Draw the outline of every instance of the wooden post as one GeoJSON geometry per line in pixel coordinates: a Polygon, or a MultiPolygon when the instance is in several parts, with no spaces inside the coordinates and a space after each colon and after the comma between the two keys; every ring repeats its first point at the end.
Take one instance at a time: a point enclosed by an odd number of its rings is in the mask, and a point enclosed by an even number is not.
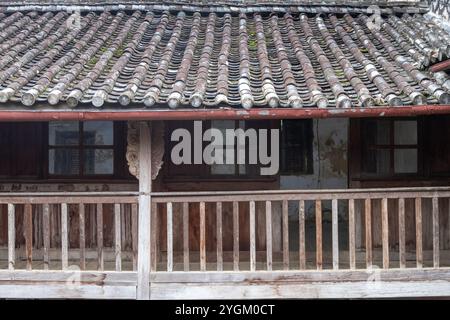
{"type": "Polygon", "coordinates": [[[24,235],[25,239],[26,255],[26,269],[28,270],[32,270],[32,245],[33,247],[32,240],[32,205],[30,204],[25,204],[24,207],[24,235]]]}
{"type": "Polygon", "coordinates": [[[100,271],[104,270],[104,259],[103,238],[103,205],[104,204],[101,203],[97,204],[97,260],[98,258],[97,265],[97,269],[100,271]]]}
{"type": "Polygon", "coordinates": [[[250,232],[250,271],[256,271],[256,225],[255,220],[256,222],[255,215],[255,203],[254,201],[250,201],[249,206],[249,210],[250,232]]]}
{"type": "Polygon", "coordinates": [[[402,268],[406,268],[405,246],[406,237],[405,236],[405,200],[404,198],[400,198],[398,202],[399,218],[399,267],[402,268]]]}
{"type": "Polygon", "coordinates": [[[167,228],[167,251],[166,249],[167,255],[167,271],[172,273],[173,269],[173,205],[170,201],[167,204],[166,218],[167,228]]]}
{"type": "Polygon", "coordinates": [[[287,200],[283,200],[282,205],[282,221],[283,243],[283,269],[285,270],[289,270],[289,237],[288,210],[288,202],[287,200]]]}
{"type": "Polygon", "coordinates": [[[266,257],[267,271],[271,271],[272,269],[272,205],[271,201],[266,201],[266,257]]]}
{"type": "Polygon", "coordinates": [[[299,203],[299,269],[303,270],[306,269],[306,250],[305,239],[306,241],[305,232],[305,204],[304,200],[300,200],[299,203]]]}
{"type": "Polygon", "coordinates": [[[438,268],[440,264],[440,252],[439,231],[439,209],[438,198],[433,196],[432,201],[432,226],[433,248],[433,266],[434,268],[438,268]]]}
{"type": "Polygon", "coordinates": [[[239,203],[235,201],[234,203],[233,201],[233,270],[235,271],[239,271],[239,203]]]}
{"type": "Polygon", "coordinates": [[[217,239],[217,271],[222,271],[223,269],[223,241],[222,236],[223,238],[222,232],[223,234],[222,225],[222,203],[217,201],[216,206],[216,219],[217,239]]]}
{"type": "Polygon", "coordinates": [[[206,223],[205,206],[205,202],[200,202],[200,270],[202,271],[206,271],[206,223]]]}
{"type": "Polygon", "coordinates": [[[140,131],[139,156],[139,204],[138,233],[138,269],[137,292],[137,299],[144,300],[150,299],[150,260],[151,248],[150,244],[151,232],[151,182],[151,134],[149,125],[145,122],[141,122],[139,127],[140,131]]]}
{"type": "Polygon", "coordinates": [[[338,233],[338,200],[333,198],[332,203],[332,249],[333,265],[333,269],[335,270],[339,269],[339,254],[338,233]]]}
{"type": "Polygon", "coordinates": [[[8,204],[8,267],[10,271],[14,270],[15,268],[15,231],[16,233],[15,226],[15,208],[14,204],[8,204]]]}
{"type": "Polygon", "coordinates": [[[316,266],[318,270],[322,269],[323,262],[322,251],[322,205],[321,200],[316,200],[315,204],[316,226],[316,266]]]}
{"type": "Polygon", "coordinates": [[[61,256],[62,270],[67,270],[68,268],[68,206],[66,203],[62,203],[64,204],[61,204],[61,256]]]}
{"type": "Polygon", "coordinates": [[[50,261],[49,257],[50,241],[50,211],[49,204],[44,204],[43,207],[43,246],[44,250],[43,255],[44,265],[44,269],[47,270],[49,269],[49,265],[50,261]]]}
{"type": "Polygon", "coordinates": [[[349,255],[350,269],[352,270],[356,269],[356,246],[355,239],[356,241],[355,230],[355,204],[354,199],[349,199],[349,255]]]}
{"type": "Polygon", "coordinates": [[[115,204],[114,207],[114,219],[115,241],[115,270],[117,271],[121,271],[122,269],[121,247],[121,208],[120,204],[115,204]]]}
{"type": "Polygon", "coordinates": [[[383,198],[381,203],[382,207],[381,206],[382,218],[382,243],[383,269],[388,269],[389,267],[389,239],[388,218],[388,200],[387,198],[383,198]]]}
{"type": "Polygon", "coordinates": [[[415,208],[416,230],[416,258],[417,268],[422,268],[423,264],[423,254],[422,233],[422,205],[421,198],[415,198],[415,208]]]}
{"type": "Polygon", "coordinates": [[[184,271],[189,271],[190,267],[189,262],[189,203],[184,201],[183,206],[183,255],[184,267],[184,271]]]}
{"type": "Polygon", "coordinates": [[[369,198],[365,200],[365,229],[366,251],[366,266],[368,269],[372,267],[373,260],[372,247],[372,229],[371,208],[371,199],[369,198]]]}
{"type": "Polygon", "coordinates": [[[80,203],[79,206],[79,237],[80,257],[80,268],[81,270],[85,270],[86,266],[86,257],[85,250],[86,242],[85,221],[85,207],[84,203],[80,203]]]}

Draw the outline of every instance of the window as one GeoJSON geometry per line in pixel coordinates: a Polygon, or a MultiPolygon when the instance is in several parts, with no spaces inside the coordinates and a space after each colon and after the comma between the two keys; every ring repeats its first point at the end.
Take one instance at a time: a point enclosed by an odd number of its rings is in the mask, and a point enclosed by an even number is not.
{"type": "Polygon", "coordinates": [[[419,165],[418,162],[418,125],[417,120],[405,120],[401,119],[391,120],[387,119],[379,120],[374,120],[370,119],[362,122],[362,140],[363,146],[362,153],[362,172],[366,174],[380,176],[388,176],[408,174],[414,174],[418,172],[419,165]]]}
{"type": "Polygon", "coordinates": [[[95,121],[91,122],[50,122],[48,130],[48,169],[49,175],[58,176],[85,176],[108,175],[114,174],[114,137],[113,122],[105,121],[95,121]]]}
{"type": "Polygon", "coordinates": [[[282,130],[281,135],[282,139],[281,150],[281,173],[286,175],[293,174],[313,174],[313,123],[311,119],[307,119],[303,120],[282,120],[282,130]]]}

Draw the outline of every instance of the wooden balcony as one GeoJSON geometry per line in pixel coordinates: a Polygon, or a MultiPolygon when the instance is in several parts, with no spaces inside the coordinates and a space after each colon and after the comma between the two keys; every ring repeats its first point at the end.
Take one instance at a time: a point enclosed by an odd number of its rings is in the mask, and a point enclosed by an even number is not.
{"type": "Polygon", "coordinates": [[[450,187],[429,188],[259,191],[235,192],[151,193],[150,239],[148,252],[139,233],[139,195],[135,193],[6,193],[0,194],[0,297],[11,298],[116,298],[135,299],[144,271],[150,282],[150,299],[232,298],[393,297],[418,296],[450,296],[450,187]],[[149,266],[142,256],[150,252],[149,266]]]}

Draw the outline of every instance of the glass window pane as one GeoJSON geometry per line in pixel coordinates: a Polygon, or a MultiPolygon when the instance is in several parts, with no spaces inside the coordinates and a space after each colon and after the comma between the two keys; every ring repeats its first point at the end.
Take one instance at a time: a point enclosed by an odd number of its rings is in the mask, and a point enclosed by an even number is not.
{"type": "Polygon", "coordinates": [[[113,169],[113,149],[88,149],[84,151],[84,174],[113,174],[114,170],[113,169]]]}
{"type": "Polygon", "coordinates": [[[396,149],[394,152],[394,169],[395,173],[413,173],[417,172],[417,149],[396,149]]]}
{"type": "Polygon", "coordinates": [[[113,122],[107,121],[95,121],[91,122],[84,122],[83,127],[83,143],[86,145],[113,145],[113,122]]]}
{"type": "Polygon", "coordinates": [[[49,145],[79,145],[79,122],[49,122],[49,145]]]}
{"type": "Polygon", "coordinates": [[[78,149],[49,149],[49,173],[53,175],[75,175],[79,174],[80,162],[79,152],[78,149]]]}
{"type": "Polygon", "coordinates": [[[390,150],[384,149],[380,149],[376,150],[376,173],[381,175],[385,175],[390,173],[390,150]]]}
{"type": "Polygon", "coordinates": [[[394,139],[394,143],[397,145],[413,145],[417,144],[417,121],[395,121],[394,124],[394,130],[395,134],[394,139]]]}
{"type": "Polygon", "coordinates": [[[376,144],[381,145],[391,144],[390,143],[390,121],[386,120],[379,120],[377,121],[376,132],[376,144]]]}

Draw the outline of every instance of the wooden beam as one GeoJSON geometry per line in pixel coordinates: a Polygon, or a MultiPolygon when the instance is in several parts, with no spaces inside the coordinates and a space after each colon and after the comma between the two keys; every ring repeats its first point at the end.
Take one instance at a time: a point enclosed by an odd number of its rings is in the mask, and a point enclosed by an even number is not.
{"type": "Polygon", "coordinates": [[[151,131],[148,123],[142,121],[139,125],[140,134],[139,135],[140,139],[139,146],[139,199],[138,238],[138,270],[137,293],[137,299],[144,300],[150,299],[150,281],[149,283],[151,256],[151,247],[150,243],[151,239],[151,212],[152,204],[150,192],[152,183],[151,166],[151,131]]]}

